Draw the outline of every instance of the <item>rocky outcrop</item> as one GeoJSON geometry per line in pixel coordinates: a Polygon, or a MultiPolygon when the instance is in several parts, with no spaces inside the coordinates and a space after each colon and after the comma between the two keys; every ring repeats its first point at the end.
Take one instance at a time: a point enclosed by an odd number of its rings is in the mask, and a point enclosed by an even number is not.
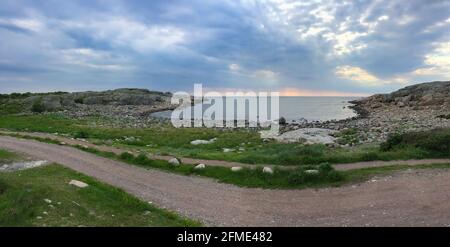
{"type": "Polygon", "coordinates": [[[387,94],[378,94],[354,102],[356,105],[370,112],[373,109],[391,107],[396,107],[401,108],[406,107],[410,107],[414,110],[428,109],[432,109],[436,110],[444,108],[450,108],[450,81],[443,82],[440,81],[436,82],[431,82],[418,84],[406,87],[394,92],[387,94]]]}
{"type": "Polygon", "coordinates": [[[171,105],[170,100],[172,94],[152,91],[144,89],[118,89],[100,92],[82,92],[68,93],[64,92],[46,93],[42,94],[38,93],[15,94],[7,95],[0,95],[0,106],[4,109],[11,109],[15,111],[6,111],[6,113],[14,113],[33,112],[37,113],[50,112],[61,112],[71,117],[99,116],[124,119],[131,118],[133,123],[138,123],[142,120],[148,120],[150,113],[163,110],[173,109],[175,106],[171,105]]]}
{"type": "Polygon", "coordinates": [[[354,145],[360,143],[386,140],[389,135],[399,133],[404,133],[414,131],[424,131],[437,128],[446,128],[450,127],[450,119],[446,116],[450,116],[450,82],[435,82],[423,83],[409,86],[388,94],[379,94],[351,102],[355,105],[351,107],[360,115],[354,118],[336,121],[316,122],[307,122],[290,124],[282,128],[283,132],[297,133],[291,131],[307,128],[322,128],[335,130],[340,132],[335,134],[337,137],[336,142],[342,145],[354,145]]]}

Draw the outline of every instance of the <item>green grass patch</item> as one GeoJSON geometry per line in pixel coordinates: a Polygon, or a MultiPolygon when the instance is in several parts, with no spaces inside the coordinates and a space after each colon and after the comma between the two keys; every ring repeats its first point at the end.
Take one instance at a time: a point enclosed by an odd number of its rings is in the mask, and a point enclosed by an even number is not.
{"type": "MultiPolygon", "coordinates": [[[[372,176],[408,169],[442,168],[446,168],[450,165],[414,165],[416,166],[400,165],[372,168],[358,169],[347,171],[337,171],[328,163],[324,163],[317,165],[310,165],[300,166],[295,169],[286,170],[281,167],[274,167],[274,174],[263,173],[263,167],[258,166],[254,169],[245,168],[238,172],[232,172],[230,168],[209,166],[205,169],[194,169],[194,165],[183,164],[179,166],[174,166],[163,160],[156,160],[150,159],[144,152],[136,156],[128,152],[124,152],[118,155],[114,153],[102,151],[94,148],[75,145],[75,148],[104,157],[147,168],[153,168],[182,175],[196,175],[215,179],[219,182],[237,185],[242,187],[257,188],[284,189],[301,189],[311,187],[341,186],[341,185],[365,180],[372,176]],[[319,173],[309,173],[308,170],[317,170],[319,173]]],[[[57,144],[53,139],[15,135],[19,137],[57,144]]]]}
{"type": "MultiPolygon", "coordinates": [[[[440,136],[434,135],[439,141],[437,145],[432,143],[416,145],[398,145],[394,143],[396,147],[380,149],[379,144],[366,144],[350,148],[334,147],[328,147],[324,145],[304,145],[296,143],[278,143],[274,141],[263,142],[257,131],[249,129],[227,129],[223,130],[204,128],[175,128],[167,124],[155,124],[148,128],[118,128],[100,127],[107,120],[93,117],[80,120],[73,120],[57,114],[43,114],[39,115],[16,116],[8,115],[0,118],[0,128],[18,131],[31,131],[64,134],[76,138],[88,139],[93,143],[123,147],[139,151],[193,158],[223,160],[254,164],[299,165],[317,165],[323,163],[346,163],[375,160],[394,160],[450,157],[448,149],[434,150],[430,149],[431,145],[438,147],[441,143],[450,142],[448,134],[440,136]],[[204,145],[193,145],[189,142],[199,139],[207,140],[217,138],[215,143],[204,145]],[[224,153],[223,148],[233,149],[233,152],[224,153]]],[[[349,129],[339,134],[344,143],[356,143],[358,137],[355,129],[349,129]]],[[[416,138],[429,138],[427,133],[416,138]]],[[[446,133],[450,132],[447,128],[446,133]]]]}
{"type": "Polygon", "coordinates": [[[130,195],[119,189],[110,186],[91,178],[58,165],[51,165],[42,167],[10,173],[0,173],[0,226],[199,226],[198,222],[186,219],[168,211],[159,209],[130,195]],[[73,179],[79,180],[88,183],[89,187],[82,189],[67,184],[73,179]],[[44,201],[50,199],[51,203],[44,201]]]}
{"type": "Polygon", "coordinates": [[[385,176],[397,172],[404,171],[410,169],[418,170],[423,169],[450,169],[450,164],[429,164],[427,165],[397,165],[378,167],[367,168],[350,170],[341,172],[345,179],[344,178],[345,183],[353,183],[362,182],[366,181],[375,176],[385,176]]]}
{"type": "Polygon", "coordinates": [[[437,129],[429,131],[419,132],[414,132],[398,135],[394,135],[388,138],[386,142],[381,145],[381,149],[384,151],[402,150],[408,148],[414,148],[419,149],[425,152],[434,157],[450,157],[450,128],[446,128],[442,129],[437,129]]]}
{"type": "Polygon", "coordinates": [[[20,157],[18,154],[5,150],[0,149],[0,164],[7,163],[11,163],[9,162],[15,161],[21,158],[20,157]]]}

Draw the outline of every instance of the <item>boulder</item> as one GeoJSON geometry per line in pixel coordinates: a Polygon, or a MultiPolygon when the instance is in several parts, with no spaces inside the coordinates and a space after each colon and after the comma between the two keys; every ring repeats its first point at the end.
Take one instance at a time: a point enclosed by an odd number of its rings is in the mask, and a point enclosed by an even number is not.
{"type": "Polygon", "coordinates": [[[191,141],[191,144],[194,145],[212,144],[213,143],[218,139],[216,138],[212,138],[214,139],[206,140],[197,140],[191,141]]]}
{"type": "Polygon", "coordinates": [[[240,167],[233,167],[232,166],[231,171],[236,172],[240,171],[244,168],[240,167]]]}
{"type": "Polygon", "coordinates": [[[274,172],[272,168],[270,167],[264,167],[263,169],[263,173],[273,174],[274,172]]]}
{"type": "Polygon", "coordinates": [[[50,96],[46,96],[42,98],[42,102],[41,103],[43,107],[44,111],[48,111],[49,112],[59,110],[62,108],[61,99],[59,96],[51,95],[50,96]]]}
{"type": "Polygon", "coordinates": [[[318,174],[319,172],[319,170],[312,169],[310,170],[305,170],[305,173],[308,174],[318,174]]]}
{"type": "Polygon", "coordinates": [[[177,166],[181,164],[180,160],[176,158],[172,158],[167,162],[172,165],[177,166]]]}
{"type": "Polygon", "coordinates": [[[89,185],[81,181],[75,180],[71,180],[69,183],[69,185],[71,185],[81,188],[85,188],[89,186],[89,185]]]}
{"type": "Polygon", "coordinates": [[[286,132],[278,136],[274,137],[275,140],[282,142],[298,142],[302,141],[306,144],[330,144],[335,142],[336,138],[331,136],[337,132],[335,130],[316,128],[303,128],[295,130],[286,132]]]}
{"type": "Polygon", "coordinates": [[[198,165],[193,168],[196,169],[205,169],[206,167],[206,165],[204,164],[198,164],[198,165]]]}

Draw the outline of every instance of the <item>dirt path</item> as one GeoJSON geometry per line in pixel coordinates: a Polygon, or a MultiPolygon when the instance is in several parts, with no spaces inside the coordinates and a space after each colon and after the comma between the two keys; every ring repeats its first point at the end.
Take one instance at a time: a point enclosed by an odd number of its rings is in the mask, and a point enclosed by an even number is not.
{"type": "Polygon", "coordinates": [[[357,185],[336,188],[295,190],[270,190],[241,188],[225,184],[221,184],[209,179],[171,174],[155,170],[148,170],[100,157],[69,147],[7,137],[0,137],[0,148],[24,153],[50,161],[59,163],[122,189],[160,207],[167,208],[212,225],[235,226],[384,226],[450,226],[450,170],[436,170],[406,171],[387,177],[376,179],[357,185]]]}
{"type": "MultiPolygon", "coordinates": [[[[383,161],[371,161],[337,164],[333,165],[336,170],[346,170],[376,167],[399,165],[412,165],[435,164],[450,164],[450,159],[424,159],[420,160],[405,160],[383,161]]],[[[126,151],[134,152],[132,150],[124,149],[108,146],[95,145],[86,141],[79,140],[65,137],[53,134],[45,133],[16,132],[4,131],[0,131],[0,134],[16,134],[20,135],[44,138],[48,138],[72,145],[78,145],[90,147],[103,151],[112,152],[116,154],[120,154],[126,151]]],[[[208,166],[213,166],[232,167],[239,166],[243,167],[254,168],[255,165],[236,162],[217,160],[210,160],[179,157],[183,164],[198,164],[202,163],[208,166]]],[[[150,158],[169,161],[174,156],[154,155],[149,155],[150,158]]],[[[277,166],[286,169],[294,169],[296,166],[277,166]]],[[[274,165],[268,164],[257,164],[260,166],[265,166],[274,167],[274,165]]]]}

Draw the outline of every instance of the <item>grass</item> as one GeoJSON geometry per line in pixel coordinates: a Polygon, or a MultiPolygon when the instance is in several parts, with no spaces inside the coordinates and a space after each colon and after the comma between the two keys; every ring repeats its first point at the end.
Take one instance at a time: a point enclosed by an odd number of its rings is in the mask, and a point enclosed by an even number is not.
{"type": "Polygon", "coordinates": [[[450,128],[445,129],[437,129],[428,131],[420,132],[414,132],[398,135],[394,135],[388,138],[386,142],[381,145],[381,149],[385,151],[392,151],[399,150],[407,148],[417,148],[429,153],[434,157],[450,157],[450,128]]]}
{"type": "Polygon", "coordinates": [[[425,165],[398,165],[378,167],[359,169],[344,171],[342,173],[345,178],[345,183],[355,183],[362,182],[366,181],[375,176],[385,176],[397,172],[404,171],[410,169],[414,170],[429,169],[450,169],[450,164],[427,164],[425,165]]]}
{"type": "Polygon", "coordinates": [[[0,149],[0,164],[9,163],[13,161],[19,160],[20,156],[16,154],[15,153],[0,149]]]}
{"type": "Polygon", "coordinates": [[[234,173],[230,168],[213,166],[208,166],[204,169],[195,169],[195,165],[185,164],[177,166],[170,165],[167,161],[150,159],[144,154],[135,156],[127,152],[117,155],[113,153],[101,151],[93,148],[87,148],[80,146],[76,146],[77,148],[100,156],[117,160],[133,165],[140,166],[146,168],[153,168],[182,175],[194,175],[212,178],[219,182],[231,184],[243,187],[254,188],[287,189],[300,189],[310,187],[332,186],[344,178],[328,164],[323,164],[320,166],[305,166],[299,167],[294,171],[275,168],[273,174],[263,173],[263,167],[258,167],[254,169],[244,168],[240,171],[234,173]],[[318,169],[320,173],[311,175],[304,172],[309,169],[318,169]],[[328,169],[320,169],[320,167],[328,167],[328,169]],[[296,176],[300,177],[297,179],[293,178],[296,176]]]}
{"type": "MultiPolygon", "coordinates": [[[[44,115],[29,115],[23,116],[7,115],[0,118],[0,128],[19,131],[32,131],[65,134],[72,137],[88,139],[95,143],[130,148],[138,151],[204,159],[212,159],[241,162],[251,164],[300,165],[316,165],[326,162],[333,164],[375,160],[385,160],[416,159],[450,157],[449,152],[434,152],[420,145],[405,145],[397,148],[385,149],[380,149],[377,143],[347,148],[338,147],[334,148],[323,145],[306,145],[295,143],[285,144],[272,141],[264,142],[255,130],[243,129],[233,130],[229,129],[223,130],[203,128],[190,128],[178,129],[166,124],[156,124],[144,129],[130,128],[121,128],[99,127],[106,121],[101,118],[92,118],[80,120],[74,120],[55,114],[46,114],[44,115]],[[190,145],[191,141],[198,139],[208,140],[213,138],[217,138],[216,142],[206,145],[190,145]],[[227,153],[223,153],[223,148],[230,148],[237,151],[227,153]],[[239,151],[240,147],[244,151],[239,151]]],[[[344,143],[353,143],[355,139],[355,131],[351,129],[342,133],[340,137],[344,143]]],[[[450,129],[446,129],[445,133],[450,133],[450,129]]]]}
{"type": "Polygon", "coordinates": [[[0,173],[0,226],[199,226],[199,223],[179,216],[173,213],[157,208],[130,195],[119,189],[110,186],[61,166],[54,164],[47,166],[10,173],[0,173]],[[88,183],[89,187],[82,189],[69,185],[68,182],[73,179],[79,180],[88,183]],[[46,198],[52,202],[46,202],[46,198]]]}
{"type": "MultiPolygon", "coordinates": [[[[112,152],[102,151],[95,148],[78,145],[73,145],[72,147],[103,157],[146,168],[152,168],[182,175],[194,175],[212,178],[219,182],[231,184],[243,187],[254,188],[287,189],[301,189],[311,187],[315,187],[334,186],[345,179],[340,173],[334,170],[331,165],[327,163],[323,163],[319,165],[300,166],[293,170],[288,170],[276,167],[273,174],[264,173],[262,165],[252,169],[248,168],[244,168],[238,172],[233,172],[230,168],[215,166],[208,166],[204,169],[195,169],[195,165],[188,164],[184,164],[177,166],[170,165],[167,161],[150,159],[146,154],[142,153],[136,156],[128,152],[124,152],[118,155],[112,152]],[[308,174],[306,170],[318,170],[318,174],[308,174]]],[[[10,135],[15,137],[35,140],[47,143],[61,145],[59,141],[47,138],[34,137],[21,135],[10,135]]]]}

